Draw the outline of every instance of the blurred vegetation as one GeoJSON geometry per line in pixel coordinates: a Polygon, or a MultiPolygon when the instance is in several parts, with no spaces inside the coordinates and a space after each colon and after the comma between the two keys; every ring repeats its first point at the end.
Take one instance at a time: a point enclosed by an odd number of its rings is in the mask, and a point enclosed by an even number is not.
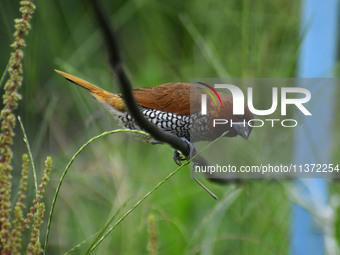
{"type": "MultiPolygon", "coordinates": [[[[0,85],[4,84],[2,99],[4,107],[1,110],[0,123],[1,121],[0,146],[0,154],[1,158],[0,167],[0,254],[41,254],[42,250],[40,240],[40,230],[44,217],[45,205],[42,200],[52,167],[52,161],[51,157],[47,157],[45,164],[45,169],[39,185],[37,181],[36,172],[29,144],[21,119],[14,114],[22,97],[19,92],[23,82],[23,59],[24,55],[23,51],[27,45],[25,39],[31,28],[30,22],[36,6],[30,1],[20,1],[20,16],[13,20],[14,26],[13,40],[10,46],[12,48],[9,61],[3,74],[0,80],[0,85]],[[16,193],[13,194],[12,186],[18,178],[13,178],[13,155],[16,150],[15,148],[13,152],[13,138],[15,134],[13,130],[18,119],[23,135],[22,135],[28,151],[22,155],[22,164],[20,175],[19,187],[16,193]],[[30,163],[32,167],[35,187],[34,191],[35,197],[29,205],[27,202],[27,195],[33,192],[27,190],[28,171],[30,163]]],[[[19,173],[14,171],[16,175],[19,173]]]]}
{"type": "MultiPolygon", "coordinates": [[[[298,34],[300,7],[301,2],[236,0],[224,1],[178,1],[121,0],[117,1],[102,1],[116,28],[125,64],[135,87],[151,86],[174,81],[186,81],[198,77],[294,77],[300,41],[298,34]]],[[[152,254],[151,249],[156,249],[160,254],[287,254],[289,249],[290,213],[291,201],[285,189],[290,180],[274,181],[247,180],[242,184],[232,184],[221,186],[205,182],[220,198],[219,202],[212,199],[190,178],[188,167],[177,174],[142,204],[114,230],[93,254],[152,254]],[[150,240],[157,240],[152,245],[150,240]]],[[[46,155],[53,155],[54,169],[46,196],[48,209],[61,174],[67,162],[80,146],[92,137],[104,131],[115,129],[118,125],[104,109],[88,93],[66,81],[53,72],[55,68],[69,72],[113,92],[117,92],[117,84],[108,66],[100,32],[95,22],[90,8],[86,1],[75,0],[71,1],[61,0],[57,1],[38,1],[35,16],[32,21],[32,30],[28,37],[24,63],[24,86],[20,89],[23,97],[18,113],[23,119],[38,169],[42,169],[46,155]]],[[[114,134],[91,144],[75,161],[64,182],[56,205],[47,254],[62,254],[81,242],[87,240],[101,229],[112,215],[122,206],[117,218],[176,167],[172,159],[172,149],[165,145],[148,145],[126,134],[114,134]]],[[[280,143],[291,142],[292,136],[277,136],[269,138],[264,134],[254,131],[248,141],[237,141],[243,145],[240,157],[248,162],[263,160],[257,158],[258,153],[280,159],[280,143]],[[268,143],[275,144],[274,150],[268,143]]],[[[13,30],[12,21],[18,14],[18,1],[2,0],[0,6],[0,71],[5,70],[9,56],[13,30]]],[[[16,132],[15,169],[20,169],[20,155],[26,150],[19,128],[16,132]]],[[[340,156],[340,134],[336,131],[334,154],[334,160],[340,156]]],[[[332,196],[338,194],[340,189],[336,181],[330,184],[332,196]]],[[[86,243],[71,254],[84,254],[90,243],[86,243]]],[[[340,238],[340,222],[337,218],[336,225],[338,243],[340,238]]],[[[335,126],[340,126],[340,120],[338,112],[335,117],[335,126]]],[[[237,151],[230,147],[230,155],[238,155],[237,151]]],[[[225,139],[226,148],[231,140],[225,139]]]]}

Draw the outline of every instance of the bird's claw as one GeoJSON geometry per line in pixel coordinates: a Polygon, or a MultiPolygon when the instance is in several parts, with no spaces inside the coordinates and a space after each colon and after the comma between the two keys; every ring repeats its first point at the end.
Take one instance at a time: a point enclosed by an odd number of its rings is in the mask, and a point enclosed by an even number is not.
{"type": "Polygon", "coordinates": [[[182,161],[191,159],[193,156],[197,154],[197,148],[194,144],[190,142],[186,139],[183,139],[188,145],[190,149],[189,155],[187,156],[183,156],[178,150],[174,150],[173,158],[176,164],[180,166],[182,165],[182,161]]]}
{"type": "Polygon", "coordinates": [[[174,150],[173,158],[175,162],[178,166],[180,166],[183,164],[180,162],[186,160],[186,157],[182,156],[178,150],[174,150]]]}

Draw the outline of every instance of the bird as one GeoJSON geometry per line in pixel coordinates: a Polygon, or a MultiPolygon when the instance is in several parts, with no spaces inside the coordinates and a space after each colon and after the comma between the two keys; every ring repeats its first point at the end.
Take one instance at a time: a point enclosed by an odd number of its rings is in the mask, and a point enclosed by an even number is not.
{"type": "MultiPolygon", "coordinates": [[[[254,117],[246,105],[244,107],[244,115],[233,115],[233,97],[227,93],[221,92],[218,93],[221,104],[217,104],[211,99],[207,100],[207,108],[210,112],[205,115],[201,112],[201,95],[205,92],[201,88],[201,84],[196,84],[180,82],[173,82],[151,87],[138,88],[132,91],[136,102],[145,118],[164,131],[169,132],[190,143],[190,144],[201,141],[213,141],[225,133],[224,137],[232,137],[241,136],[247,140],[253,128],[247,122],[254,117]],[[213,127],[213,119],[218,119],[229,120],[223,125],[217,125],[213,127]]],[[[89,91],[93,97],[99,101],[121,124],[124,128],[141,130],[130,113],[121,94],[109,92],[80,78],[62,71],[54,70],[59,74],[73,83],[89,91]]],[[[175,150],[174,158],[176,163],[183,159],[178,157],[175,150]]],[[[145,139],[147,142],[158,143],[158,141],[153,139],[149,140],[145,139]]]]}

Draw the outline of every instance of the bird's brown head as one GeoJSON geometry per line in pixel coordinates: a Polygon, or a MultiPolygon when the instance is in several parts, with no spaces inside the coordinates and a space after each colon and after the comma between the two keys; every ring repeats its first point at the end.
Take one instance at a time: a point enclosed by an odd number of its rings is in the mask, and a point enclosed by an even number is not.
{"type": "Polygon", "coordinates": [[[215,139],[227,131],[230,131],[224,136],[229,137],[234,137],[238,135],[245,139],[249,139],[248,138],[253,128],[247,124],[249,120],[253,119],[253,115],[250,111],[246,104],[244,107],[244,115],[233,115],[233,98],[231,95],[223,93],[219,93],[220,97],[221,97],[222,105],[214,106],[211,105],[210,109],[209,120],[211,124],[210,129],[210,138],[211,140],[215,139]]]}

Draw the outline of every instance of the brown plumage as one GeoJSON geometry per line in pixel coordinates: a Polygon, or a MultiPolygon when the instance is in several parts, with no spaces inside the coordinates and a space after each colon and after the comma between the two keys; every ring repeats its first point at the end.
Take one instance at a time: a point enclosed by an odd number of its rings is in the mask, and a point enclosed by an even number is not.
{"type": "MultiPolygon", "coordinates": [[[[147,108],[154,109],[181,114],[190,114],[190,100],[188,100],[190,97],[190,83],[168,83],[155,87],[151,87],[135,89],[133,92],[136,102],[140,105],[147,108]]],[[[108,104],[114,108],[119,111],[125,111],[126,107],[124,101],[120,95],[111,93],[104,90],[99,87],[77,77],[67,73],[58,70],[54,70],[58,73],[63,76],[68,80],[90,91],[93,96],[100,101],[108,104]]]]}
{"type": "MultiPolygon", "coordinates": [[[[247,139],[251,131],[251,127],[247,125],[243,127],[236,125],[232,127],[229,124],[212,127],[213,119],[226,119],[235,122],[249,121],[253,116],[246,105],[245,108],[245,114],[241,116],[232,114],[233,100],[232,96],[220,92],[219,95],[223,104],[217,104],[216,106],[212,100],[208,100],[207,107],[209,110],[209,114],[205,116],[201,116],[201,98],[202,90],[200,90],[198,85],[187,83],[169,83],[153,87],[141,88],[133,90],[133,94],[137,103],[148,120],[152,122],[160,128],[192,142],[202,140],[214,140],[225,132],[229,130],[227,137],[231,137],[239,135],[247,139]]],[[[121,95],[108,92],[96,86],[77,77],[55,69],[55,71],[70,81],[90,91],[93,96],[107,107],[122,123],[125,127],[133,129],[139,129],[127,111],[127,108],[121,95]]]]}

